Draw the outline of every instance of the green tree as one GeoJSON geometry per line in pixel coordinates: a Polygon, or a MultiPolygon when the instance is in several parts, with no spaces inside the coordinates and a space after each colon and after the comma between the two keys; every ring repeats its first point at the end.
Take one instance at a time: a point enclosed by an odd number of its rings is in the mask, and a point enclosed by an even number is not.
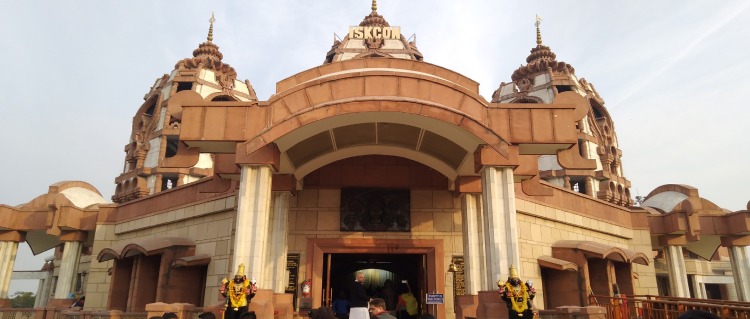
{"type": "Polygon", "coordinates": [[[11,300],[11,304],[13,308],[33,308],[35,301],[35,294],[31,292],[22,292],[18,291],[13,294],[11,300]]]}

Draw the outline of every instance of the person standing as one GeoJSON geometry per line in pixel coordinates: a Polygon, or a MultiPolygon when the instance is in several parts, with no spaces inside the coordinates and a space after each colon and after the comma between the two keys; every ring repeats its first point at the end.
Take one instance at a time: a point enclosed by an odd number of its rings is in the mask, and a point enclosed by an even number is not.
{"type": "Polygon", "coordinates": [[[349,299],[351,306],[350,312],[349,319],[370,319],[368,311],[368,304],[370,299],[364,286],[365,278],[364,272],[358,271],[356,274],[355,281],[352,285],[349,291],[350,295],[349,299]]]}
{"type": "Polygon", "coordinates": [[[386,305],[385,309],[389,311],[396,309],[396,298],[393,285],[393,281],[390,279],[386,279],[383,287],[380,291],[380,297],[385,301],[386,305]]]}
{"type": "Polygon", "coordinates": [[[332,303],[332,308],[336,317],[340,319],[348,319],[351,305],[349,300],[346,298],[346,294],[343,290],[338,292],[337,296],[334,299],[332,303]]]}
{"type": "Polygon", "coordinates": [[[407,282],[402,282],[400,286],[400,294],[398,298],[397,306],[396,306],[398,318],[401,319],[416,319],[418,312],[418,304],[416,299],[411,291],[410,287],[407,282]]]}
{"type": "MultiPolygon", "coordinates": [[[[244,274],[244,264],[239,264],[237,273],[236,273],[232,281],[222,280],[222,284],[219,289],[222,296],[226,298],[224,318],[227,319],[239,319],[243,315],[248,312],[248,305],[257,292],[257,288],[254,281],[251,283],[244,274]]],[[[249,314],[251,318],[255,318],[255,312],[250,312],[249,314]]]]}

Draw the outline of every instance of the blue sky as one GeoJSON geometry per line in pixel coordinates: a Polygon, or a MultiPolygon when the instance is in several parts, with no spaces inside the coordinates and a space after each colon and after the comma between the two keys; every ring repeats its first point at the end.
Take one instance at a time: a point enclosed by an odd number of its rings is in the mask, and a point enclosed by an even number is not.
{"type": "MultiPolygon", "coordinates": [[[[697,187],[704,198],[732,211],[745,209],[750,197],[750,142],[750,104],[750,62],[746,38],[750,40],[750,1],[512,1],[378,0],[378,12],[407,36],[417,34],[417,45],[428,62],[452,69],[481,83],[480,92],[488,99],[501,82],[509,82],[512,71],[522,64],[535,42],[534,15],[542,16],[542,39],[557,55],[557,59],[575,66],[576,74],[594,84],[614,120],[623,156],[623,167],[635,195],[645,195],[661,184],[678,183],[697,187]]],[[[299,0],[213,1],[149,1],[129,2],[79,1],[4,1],[6,10],[0,11],[0,55],[4,71],[0,79],[3,99],[0,103],[0,163],[5,175],[0,184],[0,204],[18,205],[46,192],[49,185],[62,180],[89,181],[108,199],[114,191],[114,178],[120,173],[133,116],[151,85],[205,40],[211,11],[215,12],[214,41],[242,79],[249,79],[261,99],[268,99],[280,79],[321,64],[332,43],[334,31],[343,38],[349,25],[357,25],[370,10],[370,1],[299,0]]],[[[38,269],[44,261],[21,247],[15,269],[38,269]]],[[[34,282],[14,281],[10,291],[37,289],[34,282]]]]}

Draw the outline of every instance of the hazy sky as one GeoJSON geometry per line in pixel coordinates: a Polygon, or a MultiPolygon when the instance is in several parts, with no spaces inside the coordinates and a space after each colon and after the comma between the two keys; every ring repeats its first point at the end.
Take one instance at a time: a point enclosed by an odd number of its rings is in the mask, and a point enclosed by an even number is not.
{"type": "MultiPolygon", "coordinates": [[[[704,198],[733,211],[744,209],[750,197],[750,143],[750,106],[747,101],[750,90],[750,9],[750,1],[511,1],[378,0],[378,12],[407,37],[416,33],[424,61],[452,69],[479,82],[482,95],[488,100],[501,82],[509,82],[511,73],[522,63],[535,43],[534,15],[541,15],[543,42],[557,54],[557,59],[573,65],[576,75],[594,84],[614,120],[623,156],[624,175],[632,182],[632,194],[644,196],[661,184],[677,183],[695,186],[704,198]]],[[[228,63],[237,70],[239,79],[249,79],[261,100],[273,95],[276,81],[321,64],[332,43],[334,32],[343,38],[349,26],[358,24],[370,11],[370,0],[150,1],[0,1],[0,56],[3,73],[0,77],[0,165],[4,175],[0,182],[0,204],[19,205],[47,192],[48,185],[65,180],[83,180],[97,187],[106,199],[113,195],[115,178],[121,171],[133,116],[156,79],[173,70],[176,61],[190,56],[199,43],[205,41],[211,11],[215,12],[214,39],[228,63]]],[[[39,269],[48,252],[32,258],[25,243],[21,248],[15,270],[39,269]]],[[[14,281],[10,289],[36,291],[36,282],[14,281]]]]}

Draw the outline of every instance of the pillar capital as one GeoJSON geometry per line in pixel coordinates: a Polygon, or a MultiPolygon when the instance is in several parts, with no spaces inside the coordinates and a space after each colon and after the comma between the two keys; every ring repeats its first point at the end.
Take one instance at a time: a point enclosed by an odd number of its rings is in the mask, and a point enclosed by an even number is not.
{"type": "Polygon", "coordinates": [[[275,171],[279,171],[280,165],[281,152],[276,144],[272,143],[267,144],[249,154],[246,151],[246,144],[242,143],[236,143],[235,163],[238,165],[265,166],[270,166],[275,171]]]}
{"type": "Polygon", "coordinates": [[[288,192],[294,194],[296,193],[297,180],[293,174],[273,174],[272,177],[272,183],[271,187],[272,192],[288,192]]]}
{"type": "Polygon", "coordinates": [[[85,242],[87,238],[87,232],[78,230],[70,231],[63,230],[59,236],[59,239],[63,242],[85,242]]]}
{"type": "Polygon", "coordinates": [[[658,237],[659,245],[662,246],[685,246],[687,243],[687,239],[685,235],[662,235],[658,237]]]}
{"type": "Polygon", "coordinates": [[[481,176],[458,176],[455,180],[454,184],[455,186],[455,192],[459,195],[467,193],[482,193],[482,185],[481,176]]]}
{"type": "Polygon", "coordinates": [[[484,166],[494,166],[515,167],[519,166],[519,154],[518,147],[512,146],[508,148],[508,153],[507,157],[488,145],[479,145],[474,152],[474,169],[477,173],[481,171],[484,166]]]}
{"type": "Polygon", "coordinates": [[[21,242],[25,241],[25,238],[26,232],[19,231],[15,230],[8,230],[4,231],[0,231],[0,241],[15,242],[21,242]]]}
{"type": "Polygon", "coordinates": [[[750,235],[741,235],[737,236],[722,236],[721,239],[721,245],[726,247],[745,246],[750,246],[750,235]]]}

